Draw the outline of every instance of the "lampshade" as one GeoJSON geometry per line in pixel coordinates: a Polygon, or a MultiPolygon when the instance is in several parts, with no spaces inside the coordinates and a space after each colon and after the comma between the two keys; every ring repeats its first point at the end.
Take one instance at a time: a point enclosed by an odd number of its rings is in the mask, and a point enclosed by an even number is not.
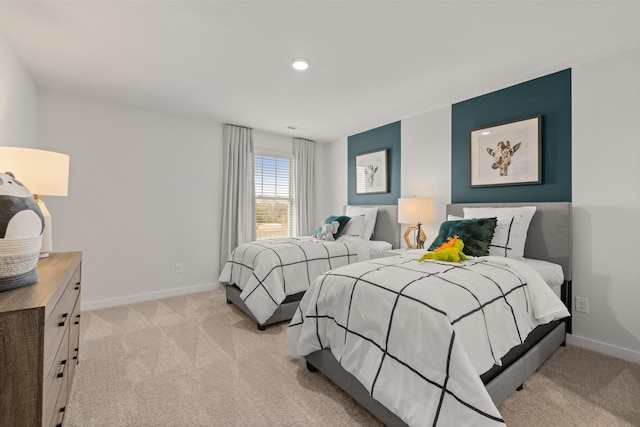
{"type": "Polygon", "coordinates": [[[417,224],[419,223],[424,224],[431,223],[433,220],[432,198],[416,198],[415,196],[412,198],[402,198],[398,199],[398,223],[403,224],[417,224]]]}
{"type": "Polygon", "coordinates": [[[49,151],[18,147],[0,147],[0,171],[5,172],[9,171],[34,194],[52,196],[67,196],[68,192],[69,164],[69,156],[64,154],[49,151]]]}
{"type": "Polygon", "coordinates": [[[12,173],[16,180],[20,181],[34,196],[42,213],[44,220],[44,228],[42,232],[42,243],[39,258],[47,257],[52,250],[52,227],[51,216],[45,204],[38,196],[42,195],[51,196],[67,196],[68,192],[69,164],[69,156],[64,154],[42,150],[18,147],[2,147],[0,149],[0,171],[12,173]]]}

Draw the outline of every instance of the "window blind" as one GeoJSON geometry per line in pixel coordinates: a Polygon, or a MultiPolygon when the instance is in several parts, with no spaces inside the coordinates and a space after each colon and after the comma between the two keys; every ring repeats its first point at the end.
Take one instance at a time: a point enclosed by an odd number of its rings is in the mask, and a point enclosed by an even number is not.
{"type": "Polygon", "coordinates": [[[256,236],[258,240],[263,239],[287,237],[295,237],[296,231],[295,186],[295,166],[293,158],[268,155],[255,155],[255,171],[256,223],[256,236]]]}

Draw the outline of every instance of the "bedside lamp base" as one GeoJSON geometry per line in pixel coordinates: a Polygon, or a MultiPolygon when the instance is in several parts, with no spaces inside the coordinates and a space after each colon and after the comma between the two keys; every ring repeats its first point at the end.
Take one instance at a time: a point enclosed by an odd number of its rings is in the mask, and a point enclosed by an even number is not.
{"type": "Polygon", "coordinates": [[[423,228],[419,225],[412,225],[407,228],[404,234],[404,238],[407,248],[418,249],[424,249],[424,243],[426,240],[426,235],[423,228]],[[409,235],[413,230],[416,234],[415,243],[412,243],[409,235]]]}

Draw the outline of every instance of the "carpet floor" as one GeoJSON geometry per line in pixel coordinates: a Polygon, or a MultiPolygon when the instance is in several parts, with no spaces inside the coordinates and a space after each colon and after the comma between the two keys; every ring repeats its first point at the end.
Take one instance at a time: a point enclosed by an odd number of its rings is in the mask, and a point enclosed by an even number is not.
{"type": "MultiPolygon", "coordinates": [[[[79,361],[65,421],[66,427],[118,426],[382,426],[380,422],[320,373],[309,373],[304,361],[290,359],[286,342],[287,322],[271,326],[261,333],[253,322],[235,306],[227,305],[223,290],[206,292],[92,311],[82,312],[79,361]]],[[[510,396],[499,408],[508,426],[640,426],[640,366],[573,346],[561,347],[526,383],[523,390],[510,396]]]]}

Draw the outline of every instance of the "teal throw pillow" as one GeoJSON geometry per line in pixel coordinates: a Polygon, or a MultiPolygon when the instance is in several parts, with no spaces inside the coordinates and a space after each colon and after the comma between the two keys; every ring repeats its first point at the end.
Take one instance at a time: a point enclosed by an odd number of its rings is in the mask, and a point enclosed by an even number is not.
{"type": "Polygon", "coordinates": [[[351,218],[348,216],[341,216],[331,215],[325,219],[325,224],[329,224],[334,221],[337,221],[339,224],[338,232],[334,233],[334,239],[335,239],[339,238],[342,234],[346,225],[349,221],[351,218]]]}
{"type": "Polygon", "coordinates": [[[446,242],[448,238],[457,235],[464,243],[463,251],[466,255],[475,256],[484,256],[489,255],[489,245],[492,239],[497,222],[497,218],[483,218],[447,221],[441,224],[438,235],[428,250],[433,251],[442,244],[446,242]]]}

